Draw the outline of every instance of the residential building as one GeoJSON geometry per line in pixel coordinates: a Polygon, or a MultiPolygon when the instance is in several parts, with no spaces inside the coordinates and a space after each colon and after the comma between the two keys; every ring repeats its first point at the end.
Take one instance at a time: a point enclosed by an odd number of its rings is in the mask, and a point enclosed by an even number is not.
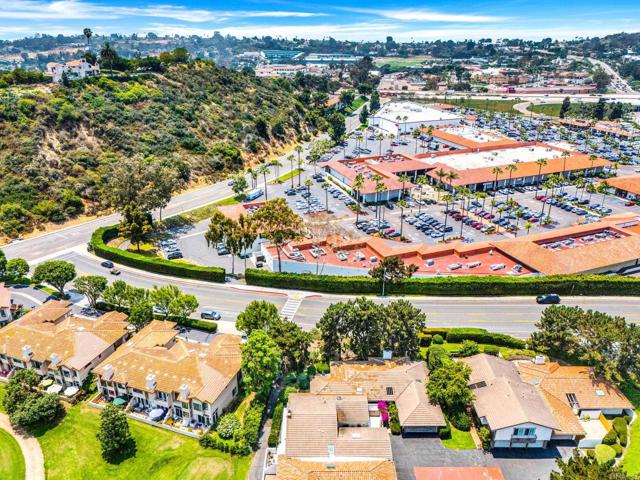
{"type": "Polygon", "coordinates": [[[0,327],[5,325],[13,320],[13,303],[11,299],[11,293],[8,288],[4,287],[4,283],[0,282],[0,327]]]}
{"type": "Polygon", "coordinates": [[[493,448],[545,448],[551,440],[554,430],[560,430],[560,425],[550,411],[535,386],[525,382],[521,379],[515,364],[497,357],[485,354],[479,354],[459,360],[471,367],[469,383],[474,395],[473,406],[481,423],[491,431],[491,444],[493,448]]]}
{"type": "Polygon", "coordinates": [[[144,410],[148,408],[162,408],[171,417],[208,426],[213,424],[238,394],[241,362],[240,347],[240,337],[228,334],[217,334],[209,345],[178,338],[175,322],[153,320],[95,369],[99,390],[106,401],[112,401],[118,398],[127,402],[133,410],[144,410]]]}
{"type": "Polygon", "coordinates": [[[640,198],[640,175],[629,175],[631,176],[616,177],[607,179],[606,181],[609,186],[615,190],[616,195],[631,200],[635,200],[640,198]]]}
{"type": "Polygon", "coordinates": [[[369,117],[368,125],[386,134],[391,134],[397,137],[403,134],[409,133],[418,128],[425,127],[433,127],[452,126],[461,124],[463,120],[462,116],[428,105],[405,101],[391,101],[384,104],[376,113],[369,117]]]}
{"type": "Polygon", "coordinates": [[[88,77],[100,75],[100,68],[98,64],[93,65],[83,58],[82,59],[70,61],[65,63],[61,63],[51,62],[47,64],[46,75],[51,77],[54,83],[60,83],[65,73],[70,80],[82,79],[88,77]]]}
{"type": "Polygon", "coordinates": [[[42,377],[51,378],[62,387],[80,387],[94,367],[114,352],[128,337],[130,333],[126,315],[118,312],[109,312],[96,319],[81,318],[72,314],[71,303],[66,301],[49,301],[0,329],[0,380],[7,380],[15,369],[33,369],[42,377]]]}
{"type": "Polygon", "coordinates": [[[562,428],[554,433],[553,438],[559,440],[573,440],[578,442],[580,448],[591,448],[600,443],[611,427],[606,417],[629,415],[634,416],[633,405],[616,385],[596,376],[592,368],[585,366],[562,366],[555,362],[546,362],[541,359],[537,362],[525,361],[516,362],[521,379],[536,388],[545,400],[549,409],[562,428]]]}
{"type": "Polygon", "coordinates": [[[430,402],[426,394],[426,385],[428,374],[426,363],[422,361],[412,361],[405,358],[393,360],[371,359],[367,361],[332,362],[329,375],[315,376],[311,381],[310,390],[312,394],[320,396],[331,395],[364,395],[369,403],[369,411],[375,412],[379,401],[394,402],[398,408],[400,425],[404,433],[436,433],[440,427],[445,426],[445,420],[440,407],[430,402]]]}

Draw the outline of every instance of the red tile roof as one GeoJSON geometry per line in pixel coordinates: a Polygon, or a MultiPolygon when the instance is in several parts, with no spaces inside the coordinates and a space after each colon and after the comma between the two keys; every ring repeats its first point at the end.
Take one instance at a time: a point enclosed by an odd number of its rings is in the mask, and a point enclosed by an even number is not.
{"type": "Polygon", "coordinates": [[[414,473],[416,480],[504,480],[504,477],[499,467],[414,467],[414,473]]]}

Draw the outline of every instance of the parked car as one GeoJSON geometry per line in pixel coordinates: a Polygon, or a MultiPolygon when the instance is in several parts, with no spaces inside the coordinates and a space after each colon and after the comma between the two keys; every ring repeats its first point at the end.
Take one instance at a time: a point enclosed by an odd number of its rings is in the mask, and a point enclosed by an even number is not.
{"type": "Polygon", "coordinates": [[[539,304],[558,304],[560,303],[560,299],[559,295],[555,294],[544,294],[536,297],[536,302],[539,304]]]}

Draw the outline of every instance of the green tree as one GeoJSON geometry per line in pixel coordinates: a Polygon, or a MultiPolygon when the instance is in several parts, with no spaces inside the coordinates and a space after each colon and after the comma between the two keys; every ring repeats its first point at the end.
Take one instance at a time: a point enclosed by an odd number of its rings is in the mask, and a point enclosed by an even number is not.
{"type": "Polygon", "coordinates": [[[380,99],[379,94],[378,92],[374,90],[371,95],[370,100],[370,111],[372,112],[376,112],[380,107],[380,99]]]}
{"type": "Polygon", "coordinates": [[[229,413],[222,416],[219,421],[216,427],[216,431],[221,439],[232,439],[236,434],[240,432],[242,426],[237,416],[233,413],[229,413]]]}
{"type": "Polygon", "coordinates": [[[101,445],[102,455],[105,460],[111,462],[120,456],[135,448],[135,441],[130,432],[129,425],[125,413],[117,407],[111,404],[107,404],[100,414],[100,424],[99,429],[96,435],[101,445]]]}
{"type": "Polygon", "coordinates": [[[0,279],[4,278],[6,274],[6,271],[7,261],[5,253],[1,250],[0,251],[0,279]]]}
{"type": "Polygon", "coordinates": [[[71,263],[60,260],[50,260],[42,263],[37,266],[32,277],[33,282],[38,283],[47,283],[56,289],[61,297],[65,296],[64,291],[65,285],[73,280],[76,276],[75,266],[71,263]]]}
{"type": "Polygon", "coordinates": [[[193,313],[197,310],[199,304],[195,296],[190,294],[183,294],[181,293],[169,303],[169,311],[170,315],[181,318],[186,319],[193,313]]]}
{"type": "Polygon", "coordinates": [[[598,92],[605,93],[611,81],[611,76],[606,73],[601,67],[597,67],[595,71],[592,76],[593,81],[596,85],[598,92]]]}
{"type": "Polygon", "coordinates": [[[142,328],[147,324],[153,319],[153,307],[150,302],[146,301],[142,301],[134,304],[130,307],[128,319],[129,323],[133,325],[138,330],[142,328]]]}
{"type": "Polygon", "coordinates": [[[245,384],[250,391],[254,391],[261,398],[266,398],[271,388],[272,384],[278,376],[280,372],[281,353],[274,340],[271,339],[267,333],[262,330],[254,330],[248,338],[242,349],[242,358],[241,362],[243,375],[245,384]]]}
{"type": "Polygon", "coordinates": [[[88,51],[90,48],[90,38],[92,37],[93,33],[91,29],[89,28],[84,28],[83,31],[83,36],[86,38],[87,46],[88,51]]]}
{"type": "Polygon", "coordinates": [[[63,411],[58,395],[38,392],[33,392],[28,395],[26,400],[10,415],[10,421],[15,426],[28,429],[43,425],[50,424],[63,411]]]}
{"type": "Polygon", "coordinates": [[[167,318],[171,312],[171,304],[182,295],[178,287],[174,285],[167,285],[159,287],[154,285],[149,294],[149,300],[158,311],[167,318]]]}
{"type": "Polygon", "coordinates": [[[253,214],[252,218],[255,223],[257,232],[264,238],[270,241],[276,248],[278,259],[278,270],[282,272],[281,257],[281,251],[286,242],[299,238],[302,228],[302,219],[290,209],[285,199],[278,198],[267,202],[253,214]]]}
{"type": "Polygon", "coordinates": [[[305,331],[293,321],[279,319],[269,327],[268,333],[275,341],[281,353],[284,364],[287,371],[297,371],[304,367],[308,361],[311,338],[310,333],[305,331]]]}
{"type": "Polygon", "coordinates": [[[125,306],[129,306],[127,294],[127,288],[128,286],[126,282],[122,280],[115,280],[112,284],[107,286],[103,292],[102,295],[105,302],[117,308],[121,308],[125,306]]]}
{"type": "Polygon", "coordinates": [[[153,229],[151,216],[136,205],[131,204],[124,208],[123,217],[118,227],[120,236],[128,239],[131,243],[135,245],[138,252],[140,251],[140,244],[147,240],[153,229]]]}
{"type": "Polygon", "coordinates": [[[243,194],[248,188],[248,183],[245,174],[239,174],[234,176],[232,190],[236,196],[243,194]]]}
{"type": "MultiPolygon", "coordinates": [[[[19,258],[15,258],[10,260],[6,263],[6,268],[4,276],[11,281],[18,281],[23,278],[28,274],[30,269],[29,265],[25,259],[19,258]]],[[[2,278],[2,274],[0,274],[0,278],[2,278]]]]}
{"type": "Polygon", "coordinates": [[[32,393],[40,381],[38,375],[34,370],[22,369],[17,369],[7,383],[5,388],[4,395],[0,398],[4,410],[10,415],[17,411],[32,393]]]}
{"type": "Polygon", "coordinates": [[[392,256],[383,258],[378,265],[369,270],[369,275],[374,278],[380,281],[382,285],[382,293],[384,296],[385,283],[395,284],[400,282],[405,279],[410,278],[419,268],[413,264],[406,265],[398,256],[392,256]]]}
{"type": "Polygon", "coordinates": [[[359,120],[361,124],[366,124],[369,116],[369,112],[367,106],[365,105],[361,110],[359,116],[359,120]]]}
{"type": "Polygon", "coordinates": [[[118,61],[119,57],[116,51],[111,46],[109,42],[106,42],[100,51],[100,62],[101,66],[105,65],[109,65],[110,73],[113,73],[113,65],[118,61]]]}
{"type": "Polygon", "coordinates": [[[77,290],[86,297],[91,308],[95,308],[98,300],[105,290],[107,286],[107,280],[105,277],[93,275],[81,276],[75,279],[74,285],[77,290]]]}
{"type": "Polygon", "coordinates": [[[629,475],[619,466],[603,465],[599,465],[596,459],[587,455],[582,455],[576,448],[572,456],[565,461],[561,458],[556,459],[557,469],[550,473],[550,480],[637,480],[637,477],[629,475]]]}
{"type": "Polygon", "coordinates": [[[439,404],[448,413],[463,411],[469,403],[470,404],[474,397],[472,392],[468,385],[471,371],[470,367],[461,362],[450,361],[445,363],[438,369],[430,373],[429,379],[427,385],[427,391],[429,398],[439,404]]]}
{"type": "Polygon", "coordinates": [[[331,139],[334,143],[339,143],[345,135],[346,131],[345,119],[343,115],[338,112],[333,112],[327,120],[329,124],[329,132],[331,139]]]}
{"type": "Polygon", "coordinates": [[[384,308],[385,325],[385,332],[383,338],[384,349],[389,349],[393,351],[394,356],[406,356],[412,359],[418,358],[420,350],[418,334],[426,327],[426,316],[420,309],[416,308],[408,300],[398,300],[391,303],[384,308]]]}
{"type": "Polygon", "coordinates": [[[272,325],[278,322],[280,318],[278,310],[276,306],[268,301],[260,300],[254,300],[248,304],[244,310],[238,314],[236,322],[236,328],[241,331],[249,335],[255,330],[260,329],[268,332],[272,325]]]}
{"type": "Polygon", "coordinates": [[[571,102],[570,97],[565,97],[562,103],[559,114],[559,118],[565,118],[566,114],[569,113],[571,106],[571,102]]]}

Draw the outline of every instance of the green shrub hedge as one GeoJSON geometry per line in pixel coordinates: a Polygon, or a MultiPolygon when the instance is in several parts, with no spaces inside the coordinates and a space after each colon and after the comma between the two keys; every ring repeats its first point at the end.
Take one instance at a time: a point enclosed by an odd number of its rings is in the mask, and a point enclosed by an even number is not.
{"type": "Polygon", "coordinates": [[[466,340],[470,340],[480,344],[487,344],[512,348],[522,349],[526,348],[526,342],[522,340],[503,334],[489,332],[485,330],[474,328],[452,328],[447,332],[446,337],[447,342],[452,343],[461,343],[466,340]]]}
{"type": "MultiPolygon", "coordinates": [[[[166,320],[175,322],[180,325],[205,331],[209,333],[216,333],[218,326],[216,322],[199,320],[197,319],[171,316],[165,317],[164,315],[154,314],[152,319],[161,320],[166,320]]],[[[96,309],[104,311],[119,311],[126,314],[129,314],[129,310],[126,306],[120,308],[102,301],[101,301],[96,303],[96,309]]]]}
{"type": "Polygon", "coordinates": [[[218,450],[229,453],[233,455],[248,455],[251,453],[251,449],[245,441],[223,440],[216,432],[212,432],[201,437],[199,440],[200,445],[204,448],[209,448],[218,450]]]}
{"type": "Polygon", "coordinates": [[[284,405],[283,402],[278,402],[274,409],[271,428],[268,439],[268,446],[273,448],[277,446],[278,444],[280,433],[283,416],[284,405]]]}
{"type": "Polygon", "coordinates": [[[160,258],[149,257],[135,253],[108,246],[107,243],[118,236],[118,230],[117,226],[110,226],[108,227],[101,227],[94,232],[89,243],[89,250],[99,257],[124,265],[150,272],[184,278],[188,278],[214,282],[225,282],[225,269],[218,267],[208,267],[176,262],[160,258]]]}
{"type": "MultiPolygon", "coordinates": [[[[397,284],[386,284],[387,293],[394,294],[450,296],[498,296],[535,295],[552,292],[562,295],[595,295],[628,296],[640,295],[640,278],[630,277],[594,275],[558,275],[554,276],[520,277],[492,276],[447,276],[424,278],[412,278],[397,284]]],[[[247,284],[268,287],[306,290],[329,293],[376,294],[381,293],[381,287],[378,281],[369,277],[355,277],[271,272],[259,269],[247,269],[245,276],[247,284]]]]}

